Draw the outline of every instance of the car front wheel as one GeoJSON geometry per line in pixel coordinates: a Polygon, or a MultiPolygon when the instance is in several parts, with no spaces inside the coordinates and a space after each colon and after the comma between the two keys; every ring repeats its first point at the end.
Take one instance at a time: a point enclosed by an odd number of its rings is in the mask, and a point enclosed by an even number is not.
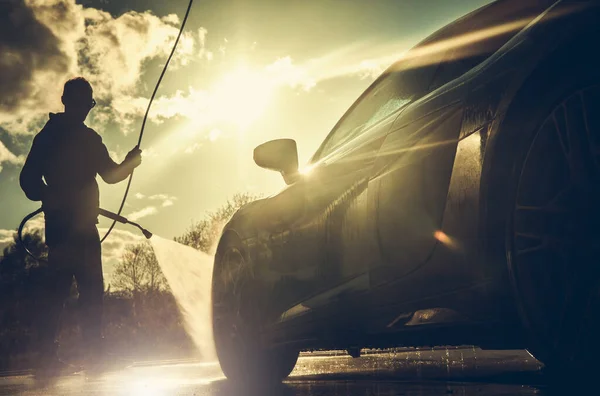
{"type": "Polygon", "coordinates": [[[265,313],[261,303],[265,296],[252,274],[245,258],[241,244],[229,241],[217,251],[213,276],[212,302],[213,306],[213,328],[217,355],[222,369],[228,379],[245,383],[262,385],[266,383],[279,382],[290,374],[298,359],[299,351],[292,348],[272,347],[263,343],[261,331],[264,321],[265,313]]]}

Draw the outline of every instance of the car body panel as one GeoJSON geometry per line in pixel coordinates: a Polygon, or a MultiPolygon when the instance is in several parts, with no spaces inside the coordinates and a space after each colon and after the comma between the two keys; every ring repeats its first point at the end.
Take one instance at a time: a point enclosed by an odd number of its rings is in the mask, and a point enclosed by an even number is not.
{"type": "MultiPolygon", "coordinates": [[[[310,307],[326,304],[337,295],[330,290],[343,292],[345,283],[367,273],[369,267],[362,260],[360,255],[363,251],[351,251],[353,245],[346,237],[354,238],[358,235],[372,235],[371,231],[364,228],[367,213],[366,194],[368,175],[381,145],[395,118],[394,113],[366,131],[351,147],[340,147],[335,153],[316,164],[310,172],[278,194],[240,210],[226,227],[234,229],[245,228],[248,238],[243,238],[257,275],[271,294],[278,296],[272,308],[273,312],[290,311],[301,302],[310,307]],[[323,293],[331,298],[317,297],[323,293]],[[348,248],[347,254],[339,254],[348,248]],[[245,227],[252,227],[252,231],[245,227]]],[[[291,315],[279,315],[282,321],[291,315]]]]}
{"type": "Polygon", "coordinates": [[[377,198],[377,208],[374,214],[377,218],[377,234],[383,260],[372,271],[371,281],[373,286],[398,278],[414,270],[426,262],[437,241],[434,236],[440,228],[444,206],[462,120],[462,107],[460,102],[455,102],[406,125],[403,114],[394,124],[392,133],[388,135],[377,160],[375,174],[369,185],[370,193],[375,194],[377,198]]]}
{"type": "MultiPolygon", "coordinates": [[[[501,122],[519,89],[540,64],[557,49],[593,28],[593,17],[580,12],[582,6],[599,2],[503,0],[485,7],[442,29],[418,45],[417,49],[440,40],[452,43],[453,37],[465,29],[489,29],[488,25],[501,22],[503,5],[518,23],[501,25],[498,48],[464,73],[459,73],[465,49],[477,47],[477,42],[443,49],[439,67],[433,71],[430,92],[392,113],[353,139],[328,153],[324,151],[329,135],[308,165],[311,171],[276,195],[247,205],[235,214],[223,232],[235,232],[244,243],[254,275],[272,298],[268,308],[272,320],[264,330],[279,335],[271,342],[285,342],[293,338],[305,347],[330,346],[331,338],[325,334],[362,334],[371,340],[375,335],[400,331],[407,327],[427,326],[426,315],[416,315],[418,311],[454,313],[443,317],[450,323],[468,321],[493,323],[505,319],[495,306],[506,297],[506,263],[485,261],[485,227],[491,212],[489,190],[494,183],[494,168],[503,154],[495,149],[494,140],[501,138],[501,122]],[[444,73],[453,77],[447,82],[444,73]]],[[[381,77],[358,99],[357,104],[380,81],[381,77]]]]}

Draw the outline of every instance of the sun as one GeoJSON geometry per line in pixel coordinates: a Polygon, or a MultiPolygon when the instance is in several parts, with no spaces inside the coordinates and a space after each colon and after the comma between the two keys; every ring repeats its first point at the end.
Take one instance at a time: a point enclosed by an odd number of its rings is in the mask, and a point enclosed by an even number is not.
{"type": "Polygon", "coordinates": [[[215,116],[222,121],[236,123],[240,129],[245,129],[256,120],[263,115],[271,101],[275,87],[273,81],[269,79],[266,74],[256,70],[252,70],[246,67],[241,67],[226,74],[219,80],[215,84],[211,90],[213,94],[211,106],[216,113],[215,116]]]}
{"type": "MultiPolygon", "coordinates": [[[[249,127],[264,114],[272,102],[277,87],[277,81],[267,71],[243,66],[226,72],[212,84],[202,90],[191,90],[192,94],[190,101],[181,100],[176,103],[177,107],[174,111],[181,111],[188,116],[187,120],[179,125],[155,143],[162,153],[173,153],[180,152],[191,153],[201,145],[199,138],[204,137],[212,143],[229,134],[232,126],[237,129],[238,142],[243,143],[249,127]]],[[[155,167],[159,163],[167,163],[152,161],[155,167]]]]}

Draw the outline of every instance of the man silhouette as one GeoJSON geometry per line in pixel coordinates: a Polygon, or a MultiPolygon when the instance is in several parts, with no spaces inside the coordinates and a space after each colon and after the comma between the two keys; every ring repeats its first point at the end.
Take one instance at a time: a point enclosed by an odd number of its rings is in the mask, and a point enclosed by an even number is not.
{"type": "Polygon", "coordinates": [[[66,366],[57,357],[57,334],[64,302],[69,295],[74,276],[76,280],[79,294],[80,320],[84,341],[89,349],[88,354],[93,357],[100,351],[102,306],[104,289],[101,256],[101,246],[97,228],[99,205],[99,192],[96,175],[100,175],[105,182],[112,184],[125,180],[141,162],[141,151],[137,146],[129,152],[121,165],[111,159],[100,135],[83,123],[89,112],[96,104],[90,83],[82,77],[78,77],[65,82],[62,99],[66,111],[56,114],[50,113],[48,122],[36,136],[20,175],[21,188],[30,200],[42,202],[46,226],[46,243],[49,247],[48,264],[49,279],[43,291],[43,302],[36,313],[40,347],[40,370],[56,370],[66,366]]]}

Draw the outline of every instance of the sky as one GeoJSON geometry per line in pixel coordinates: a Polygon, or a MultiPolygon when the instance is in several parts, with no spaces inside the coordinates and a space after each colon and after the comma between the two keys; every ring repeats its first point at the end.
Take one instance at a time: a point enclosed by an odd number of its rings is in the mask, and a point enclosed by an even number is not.
{"type": "MultiPolygon", "coordinates": [[[[270,196],[285,186],[280,174],[257,167],[252,161],[252,148],[268,140],[285,137],[296,139],[301,166],[307,162],[342,114],[385,68],[401,57],[402,53],[447,23],[489,2],[489,0],[251,0],[195,0],[182,40],[159,89],[142,139],[143,163],[136,171],[123,214],[166,239],[182,234],[193,223],[240,191],[270,196]]],[[[60,98],[65,80],[82,75],[92,83],[97,104],[85,123],[99,133],[115,161],[120,161],[137,142],[142,119],[151,94],[174,41],[187,5],[187,0],[10,0],[0,3],[0,249],[12,240],[12,234],[23,217],[41,205],[27,200],[20,188],[17,179],[33,138],[48,119],[48,113],[63,111],[60,98]]],[[[107,274],[127,244],[139,240],[139,233],[126,226],[119,226],[102,247],[107,274]]],[[[99,179],[102,207],[116,212],[127,183],[108,186],[99,179]]],[[[42,226],[44,220],[40,216],[31,222],[32,227],[42,226]]],[[[99,223],[101,234],[109,222],[99,223]]]]}

